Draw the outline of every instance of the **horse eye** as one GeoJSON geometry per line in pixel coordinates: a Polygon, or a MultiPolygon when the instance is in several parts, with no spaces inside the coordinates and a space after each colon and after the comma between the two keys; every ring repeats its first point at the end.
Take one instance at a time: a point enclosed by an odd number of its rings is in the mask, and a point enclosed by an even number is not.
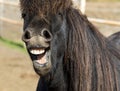
{"type": "Polygon", "coordinates": [[[63,16],[62,13],[58,12],[60,13],[58,13],[59,19],[63,20],[63,16]]]}
{"type": "Polygon", "coordinates": [[[26,15],[25,13],[22,13],[22,17],[23,19],[27,16],[26,15]]]}
{"type": "Polygon", "coordinates": [[[62,13],[59,12],[58,14],[61,18],[62,17],[62,13]]]}

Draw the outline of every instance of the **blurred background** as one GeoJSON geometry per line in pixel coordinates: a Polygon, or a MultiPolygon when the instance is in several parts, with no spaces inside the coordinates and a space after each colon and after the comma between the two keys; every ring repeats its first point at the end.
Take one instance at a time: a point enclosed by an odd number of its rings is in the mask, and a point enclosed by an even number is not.
{"type": "MultiPolygon", "coordinates": [[[[24,44],[21,40],[22,30],[22,22],[19,5],[19,0],[0,0],[0,91],[35,91],[39,77],[40,76],[37,76],[33,69],[31,61],[25,49],[24,44]]],[[[77,8],[78,7],[79,7],[83,13],[87,15],[89,20],[99,29],[101,33],[107,37],[108,36],[116,32],[120,31],[120,0],[77,0],[73,0],[75,3],[77,8]]]]}

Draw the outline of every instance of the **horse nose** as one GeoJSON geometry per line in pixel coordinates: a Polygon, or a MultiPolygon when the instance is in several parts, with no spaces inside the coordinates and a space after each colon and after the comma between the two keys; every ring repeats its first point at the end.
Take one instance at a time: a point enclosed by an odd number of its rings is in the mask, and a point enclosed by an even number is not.
{"type": "Polygon", "coordinates": [[[47,40],[45,41],[50,42],[52,38],[52,36],[51,32],[47,29],[43,29],[41,32],[41,36],[42,36],[47,40]]]}
{"type": "MultiPolygon", "coordinates": [[[[50,42],[52,38],[52,35],[48,29],[42,29],[41,32],[41,38],[42,36],[45,40],[43,41],[47,42],[50,42]]],[[[22,40],[25,42],[29,42],[32,37],[33,37],[31,29],[26,29],[22,37],[22,40]]]]}
{"type": "Polygon", "coordinates": [[[32,37],[31,32],[29,29],[26,29],[22,37],[22,39],[24,42],[28,42],[31,38],[32,37]]]}

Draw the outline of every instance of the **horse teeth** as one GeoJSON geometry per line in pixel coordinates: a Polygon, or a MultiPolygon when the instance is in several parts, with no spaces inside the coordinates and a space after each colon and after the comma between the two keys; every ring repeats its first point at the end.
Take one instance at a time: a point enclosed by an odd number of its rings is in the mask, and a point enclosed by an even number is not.
{"type": "Polygon", "coordinates": [[[35,55],[39,55],[44,53],[46,51],[42,49],[40,50],[30,50],[30,53],[35,55]]]}

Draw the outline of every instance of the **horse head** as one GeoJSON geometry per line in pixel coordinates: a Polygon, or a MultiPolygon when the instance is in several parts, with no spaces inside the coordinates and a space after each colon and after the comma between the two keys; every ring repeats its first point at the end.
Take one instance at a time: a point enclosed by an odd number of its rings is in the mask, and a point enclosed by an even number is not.
{"type": "MultiPolygon", "coordinates": [[[[22,12],[22,17],[24,20],[24,32],[22,38],[22,39],[25,43],[29,54],[32,60],[34,68],[37,73],[42,76],[47,74],[54,70],[55,69],[56,69],[58,63],[62,63],[63,57],[64,57],[65,47],[66,42],[65,41],[67,36],[66,33],[66,23],[65,12],[63,12],[59,10],[56,12],[54,13],[53,11],[52,13],[50,12],[46,14],[44,13],[46,12],[42,12],[39,10],[35,12],[28,12],[28,9],[27,11],[26,6],[22,6],[23,11],[22,12]]],[[[32,7],[32,2],[31,5],[32,7]]],[[[46,11],[45,9],[44,11],[46,11]]]]}

